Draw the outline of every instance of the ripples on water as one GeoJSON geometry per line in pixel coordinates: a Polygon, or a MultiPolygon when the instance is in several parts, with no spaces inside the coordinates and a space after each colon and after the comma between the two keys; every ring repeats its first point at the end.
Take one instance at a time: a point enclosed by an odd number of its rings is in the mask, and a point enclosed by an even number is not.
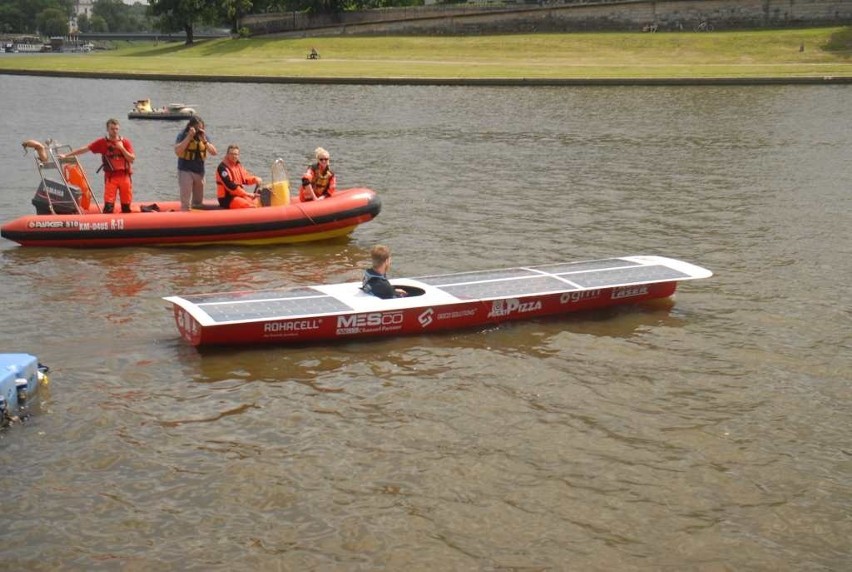
{"type": "MultiPolygon", "coordinates": [[[[292,184],[315,146],[327,146],[343,186],[371,186],[383,195],[383,213],[346,240],[294,247],[60,251],[0,246],[6,351],[28,351],[53,367],[52,382],[28,423],[0,434],[6,517],[0,527],[5,562],[23,569],[163,568],[404,569],[610,569],[671,568],[844,569],[849,561],[849,269],[849,91],[839,87],[547,89],[269,86],[67,80],[0,76],[10,123],[0,156],[5,168],[0,214],[5,221],[28,211],[35,184],[31,157],[22,158],[19,139],[54,137],[77,147],[97,136],[107,116],[124,117],[133,100],[183,101],[199,108],[220,147],[238,141],[247,165],[262,174],[279,155],[290,167],[292,184]],[[356,280],[372,243],[382,241],[395,248],[395,275],[415,275],[643,253],[680,257],[714,269],[713,279],[683,285],[675,301],[470,332],[330,346],[197,351],[180,342],[162,295],[356,280]],[[91,102],[68,114],[70,91],[91,102]]],[[[137,147],[136,194],[145,201],[175,197],[171,145],[180,125],[124,121],[121,128],[137,147]]]]}

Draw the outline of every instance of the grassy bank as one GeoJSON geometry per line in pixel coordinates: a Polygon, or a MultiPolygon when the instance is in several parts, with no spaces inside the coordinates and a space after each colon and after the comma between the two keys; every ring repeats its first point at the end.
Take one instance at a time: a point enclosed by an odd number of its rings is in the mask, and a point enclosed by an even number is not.
{"type": "Polygon", "coordinates": [[[446,78],[469,79],[506,78],[695,78],[796,77],[818,76],[852,77],[852,27],[728,32],[538,34],[464,37],[346,37],[302,39],[224,39],[201,42],[188,48],[181,43],[116,44],[118,49],[82,54],[0,55],[0,69],[60,72],[159,74],[317,78],[446,78]],[[319,60],[305,59],[312,45],[322,54],[319,60]]]}

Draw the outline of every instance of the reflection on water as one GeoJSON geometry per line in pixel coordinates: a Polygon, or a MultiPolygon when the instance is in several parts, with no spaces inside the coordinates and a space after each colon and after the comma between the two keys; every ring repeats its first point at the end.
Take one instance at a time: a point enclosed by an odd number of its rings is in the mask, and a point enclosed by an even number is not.
{"type": "MultiPolygon", "coordinates": [[[[7,141],[0,149],[4,170],[0,220],[30,212],[36,173],[16,138],[55,138],[77,147],[97,137],[107,116],[123,118],[135,98],[192,102],[221,146],[239,143],[247,166],[262,175],[278,156],[286,160],[293,188],[314,147],[328,147],[341,185],[373,187],[383,198],[383,214],[346,238],[325,243],[276,247],[65,251],[0,245],[5,351],[28,351],[52,367],[51,384],[27,424],[1,434],[4,505],[15,518],[0,521],[5,563],[24,569],[127,567],[195,568],[394,569],[564,568],[593,569],[729,567],[842,569],[848,560],[847,489],[849,330],[849,205],[850,91],[836,87],[620,88],[302,87],[0,77],[6,99],[7,141]],[[302,347],[196,350],[180,340],[163,296],[357,280],[376,241],[393,247],[395,276],[415,276],[636,254],[664,254],[712,268],[714,278],[681,286],[674,301],[436,335],[302,347]],[[64,113],[70,91],[89,103],[64,113]]],[[[137,148],[136,194],[145,201],[177,197],[172,144],[180,125],[124,120],[121,129],[137,148]]]]}

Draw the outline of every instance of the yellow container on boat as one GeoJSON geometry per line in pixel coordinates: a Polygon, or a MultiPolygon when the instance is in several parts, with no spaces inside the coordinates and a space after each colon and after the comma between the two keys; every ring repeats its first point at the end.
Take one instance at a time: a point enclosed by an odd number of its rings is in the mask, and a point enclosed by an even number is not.
{"type": "Polygon", "coordinates": [[[287,206],[290,202],[289,180],[284,162],[282,158],[278,158],[273,162],[272,169],[272,173],[271,206],[287,206]]]}
{"type": "Polygon", "coordinates": [[[290,202],[290,197],[289,182],[285,180],[286,181],[279,181],[273,182],[272,187],[271,206],[287,206],[290,202]]]}

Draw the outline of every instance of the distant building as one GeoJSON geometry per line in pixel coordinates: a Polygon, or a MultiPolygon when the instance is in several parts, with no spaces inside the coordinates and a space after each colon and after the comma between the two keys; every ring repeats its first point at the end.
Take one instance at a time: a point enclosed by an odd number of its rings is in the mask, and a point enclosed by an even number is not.
{"type": "Polygon", "coordinates": [[[75,0],[75,10],[74,14],[78,17],[82,15],[91,16],[94,3],[94,0],[75,0]]]}
{"type": "Polygon", "coordinates": [[[95,0],[75,0],[74,7],[74,12],[69,21],[69,32],[73,35],[79,33],[78,20],[79,17],[84,15],[88,18],[91,17],[94,3],[95,0]]]}

